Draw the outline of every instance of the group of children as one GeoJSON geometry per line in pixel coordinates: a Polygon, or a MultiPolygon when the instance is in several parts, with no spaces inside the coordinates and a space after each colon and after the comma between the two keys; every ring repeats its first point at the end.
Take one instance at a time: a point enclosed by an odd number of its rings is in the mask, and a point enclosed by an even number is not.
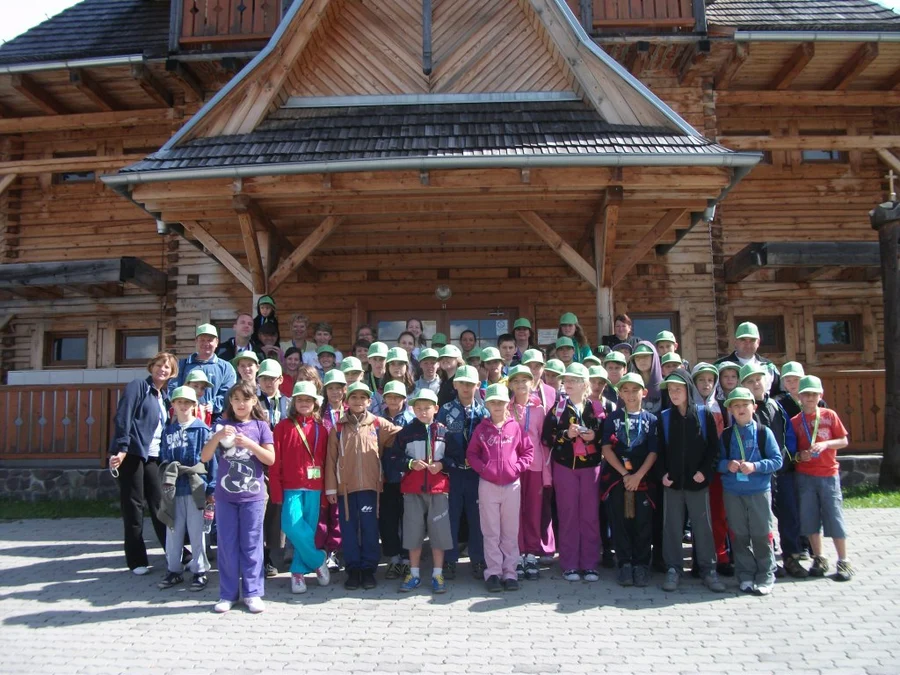
{"type": "Polygon", "coordinates": [[[671,333],[662,331],[655,342],[636,341],[596,356],[562,331],[550,361],[538,348],[508,348],[509,362],[492,346],[465,354],[455,345],[419,348],[416,367],[405,349],[373,342],[362,360],[350,355],[320,379],[314,368],[301,369],[289,397],[281,396],[282,370],[276,359],[260,362],[253,352],[240,353],[233,364],[239,375],[219,420],[195,419],[204,385],[202,371],[171,394],[174,417],[164,433],[161,462],[177,464],[175,523],[166,546],[168,573],[161,588],[182,583],[181,545],[187,530],[194,554],[192,591],[206,587],[209,564],[203,551],[203,506],[215,504],[220,590],[216,611],[225,612],[241,597],[252,613],[261,611],[268,548],[281,546],[264,528],[266,507],[280,506],[280,530],[292,544],[291,592],[307,592],[306,575],[314,573],[319,586],[329,585],[340,548],[348,590],[375,588],[378,563],[387,558],[386,579],[400,579],[400,592],[412,592],[422,585],[423,542],[428,538],[431,550],[430,591],[441,594],[456,573],[463,522],[472,572],[491,592],[517,590],[521,581],[539,579],[541,563],[556,554],[565,580],[597,582],[600,567],[616,567],[619,585],[647,586],[653,566],[666,572],[663,590],[677,590],[684,568],[682,544],[688,527],[692,537],[694,571],[714,593],[726,590],[721,576],[736,576],[741,592],[769,595],[777,573],[796,577],[823,576],[831,569],[822,552],[821,527],[837,550],[836,580],[849,580],[854,572],[846,553],[837,450],[847,445],[847,433],[836,413],[822,406],[822,382],[794,362],[783,365],[779,380],[785,391],[772,396],[772,369],[755,358],[686,367],[671,333]],[[773,507],[777,519],[784,570],[775,563],[773,507]],[[800,564],[808,548],[815,557],[811,569],[800,564]]]}

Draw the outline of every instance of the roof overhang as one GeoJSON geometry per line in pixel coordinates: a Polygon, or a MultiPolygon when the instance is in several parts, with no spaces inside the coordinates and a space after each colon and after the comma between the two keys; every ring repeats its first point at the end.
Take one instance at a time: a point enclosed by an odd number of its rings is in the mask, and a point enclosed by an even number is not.
{"type": "Polygon", "coordinates": [[[767,268],[800,270],[806,278],[824,268],[863,269],[880,269],[879,243],[875,242],[759,242],[749,244],[724,263],[726,283],[737,283],[757,271],[767,268]]]}
{"type": "Polygon", "coordinates": [[[122,285],[128,283],[158,296],[165,295],[168,275],[136,257],[122,257],[112,259],[38,263],[15,263],[0,266],[0,292],[27,298],[69,289],[93,297],[111,297],[121,294],[122,285]]]}

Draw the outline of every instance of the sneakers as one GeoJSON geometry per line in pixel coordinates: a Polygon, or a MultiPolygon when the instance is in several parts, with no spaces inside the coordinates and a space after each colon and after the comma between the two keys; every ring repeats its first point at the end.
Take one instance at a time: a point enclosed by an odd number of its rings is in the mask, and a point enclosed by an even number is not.
{"type": "Polygon", "coordinates": [[[506,579],[503,583],[504,589],[509,592],[516,591],[520,590],[520,585],[517,579],[506,579]]]}
{"type": "Polygon", "coordinates": [[[734,577],[734,565],[730,561],[725,563],[717,563],[716,568],[717,573],[721,576],[728,577],[734,577]]]}
{"type": "Polygon", "coordinates": [[[484,573],[486,569],[486,564],[483,562],[477,562],[472,564],[472,575],[474,579],[479,580],[484,580],[484,573]]]}
{"type": "Polygon", "coordinates": [[[666,578],[662,586],[662,590],[665,592],[673,592],[677,590],[679,585],[680,576],[677,570],[673,568],[669,568],[666,574],[666,578]]]}
{"type": "Polygon", "coordinates": [[[304,575],[296,573],[291,573],[291,592],[295,594],[301,594],[307,592],[307,585],[305,581],[304,575]]]}
{"type": "Polygon", "coordinates": [[[326,560],[326,564],[330,571],[340,571],[340,563],[337,556],[336,552],[331,552],[328,556],[326,560]]]}
{"type": "Polygon", "coordinates": [[[776,565],[776,568],[773,576],[777,579],[783,579],[786,575],[785,567],[776,565]]]}
{"type": "Polygon", "coordinates": [[[166,589],[174,587],[176,585],[183,583],[184,579],[182,575],[178,573],[169,572],[162,581],[157,584],[159,589],[166,589]]]}
{"type": "Polygon", "coordinates": [[[491,575],[486,581],[486,587],[488,591],[492,593],[504,591],[504,588],[500,580],[499,576],[495,575],[491,575]]]}
{"type": "Polygon", "coordinates": [[[756,585],[753,589],[753,594],[757,596],[764,597],[770,595],[774,585],[764,584],[762,585],[756,585]]]}
{"type": "Polygon", "coordinates": [[[525,573],[524,558],[520,557],[518,562],[516,566],[516,571],[517,579],[522,581],[525,577],[525,573]]]}
{"type": "Polygon", "coordinates": [[[189,590],[193,592],[196,592],[204,590],[208,584],[208,578],[206,574],[200,573],[202,574],[194,574],[189,590]]]}
{"type": "Polygon", "coordinates": [[[456,577],[457,562],[446,561],[443,566],[443,575],[446,579],[450,580],[454,580],[456,577]]]}
{"type": "Polygon", "coordinates": [[[566,580],[572,582],[576,582],[581,580],[581,576],[579,570],[572,569],[564,571],[563,575],[566,580]]]}
{"type": "Polygon", "coordinates": [[[855,575],[855,571],[850,562],[846,560],[838,560],[836,567],[835,581],[849,581],[855,575]]]}
{"type": "Polygon", "coordinates": [[[356,590],[360,587],[362,579],[362,575],[360,570],[347,570],[347,577],[344,583],[344,588],[347,590],[356,590]]]}
{"type": "Polygon", "coordinates": [[[739,592],[746,594],[752,594],[754,591],[754,585],[752,581],[744,581],[739,584],[739,592]]]}
{"type": "Polygon", "coordinates": [[[421,583],[421,577],[414,576],[410,573],[411,574],[407,574],[404,580],[399,589],[400,592],[409,592],[415,590],[420,587],[421,583]]]}
{"type": "Polygon", "coordinates": [[[397,578],[403,579],[411,573],[411,569],[408,559],[400,562],[400,576],[397,578]]]}
{"type": "Polygon", "coordinates": [[[648,567],[640,565],[634,568],[634,585],[638,587],[645,587],[649,585],[650,572],[648,567]]]}
{"type": "Polygon", "coordinates": [[[398,562],[390,562],[387,567],[387,570],[385,576],[385,580],[392,580],[399,579],[403,576],[402,573],[402,565],[398,562]]]}
{"type": "Polygon", "coordinates": [[[533,581],[539,578],[540,573],[536,556],[529,554],[525,556],[524,567],[524,575],[527,580],[533,581]]]}
{"type": "Polygon", "coordinates": [[[446,585],[444,576],[441,574],[437,576],[432,576],[431,581],[431,589],[433,594],[442,594],[446,592],[446,585]]]}
{"type": "Polygon", "coordinates": [[[278,571],[276,567],[271,563],[265,563],[265,578],[273,578],[278,576],[278,571]]]}
{"type": "Polygon", "coordinates": [[[371,590],[377,587],[377,582],[375,578],[375,574],[374,570],[370,569],[366,569],[362,571],[362,588],[365,590],[371,590]]]}
{"type": "Polygon", "coordinates": [[[317,581],[319,586],[329,586],[331,579],[331,573],[328,566],[328,560],[326,559],[321,566],[316,569],[316,575],[317,581]]]}
{"type": "Polygon", "coordinates": [[[214,606],[213,610],[217,613],[225,613],[229,612],[232,608],[234,603],[230,600],[220,599],[214,606]]]}
{"type": "Polygon", "coordinates": [[[710,571],[703,580],[704,585],[711,591],[717,593],[722,593],[727,589],[715,571],[710,571]]]}
{"type": "Polygon", "coordinates": [[[583,576],[584,580],[588,582],[594,582],[599,581],[599,573],[595,570],[592,569],[584,571],[583,576]]]}
{"type": "Polygon", "coordinates": [[[150,572],[150,566],[139,566],[131,570],[134,575],[140,576],[144,576],[150,572]]]}
{"type": "Polygon", "coordinates": [[[265,611],[265,605],[261,597],[256,597],[244,598],[244,603],[250,612],[254,614],[258,614],[265,611]]]}
{"type": "Polygon", "coordinates": [[[790,556],[784,564],[785,571],[793,578],[805,578],[809,577],[809,571],[801,565],[799,558],[797,557],[790,556]]]}
{"type": "Polygon", "coordinates": [[[626,564],[619,568],[618,572],[617,581],[620,586],[629,587],[634,585],[634,579],[633,568],[631,564],[626,564]]]}
{"type": "Polygon", "coordinates": [[[815,556],[813,560],[813,564],[808,572],[809,576],[814,577],[824,577],[828,572],[830,568],[829,561],[823,556],[815,556]]]}

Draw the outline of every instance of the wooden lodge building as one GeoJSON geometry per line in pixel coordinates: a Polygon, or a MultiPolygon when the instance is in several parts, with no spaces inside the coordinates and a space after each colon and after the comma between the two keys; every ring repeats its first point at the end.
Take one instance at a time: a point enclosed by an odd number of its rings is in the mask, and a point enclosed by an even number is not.
{"type": "Polygon", "coordinates": [[[900,16],[866,0],[298,0],[85,0],[0,47],[0,370],[0,459],[91,457],[103,450],[119,386],[159,347],[189,354],[196,324],[212,321],[224,330],[264,292],[275,296],[284,338],[294,311],[334,325],[336,346],[346,350],[358,324],[374,324],[389,341],[398,322],[414,315],[454,339],[465,325],[489,340],[524,315],[547,337],[564,311],[575,311],[594,345],[615,313],[628,312],[645,338],[669,327],[679,338],[681,355],[694,362],[728,353],[735,324],[753,319],[764,332],[761,352],[779,363],[796,358],[826,378],[829,400],[849,422],[853,450],[879,449],[883,395],[882,303],[877,242],[866,213],[885,196],[888,168],[900,174],[900,16]]]}

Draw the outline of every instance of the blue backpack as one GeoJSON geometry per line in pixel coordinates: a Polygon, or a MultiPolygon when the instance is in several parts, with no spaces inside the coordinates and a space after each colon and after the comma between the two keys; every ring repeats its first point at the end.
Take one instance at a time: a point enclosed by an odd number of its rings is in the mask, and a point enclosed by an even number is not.
{"type": "MultiPolygon", "coordinates": [[[[707,441],[707,427],[706,406],[699,404],[695,404],[696,409],[701,431],[704,441],[707,441]]],[[[663,431],[665,441],[668,443],[671,407],[670,409],[663,410],[661,414],[663,431]]]]}

